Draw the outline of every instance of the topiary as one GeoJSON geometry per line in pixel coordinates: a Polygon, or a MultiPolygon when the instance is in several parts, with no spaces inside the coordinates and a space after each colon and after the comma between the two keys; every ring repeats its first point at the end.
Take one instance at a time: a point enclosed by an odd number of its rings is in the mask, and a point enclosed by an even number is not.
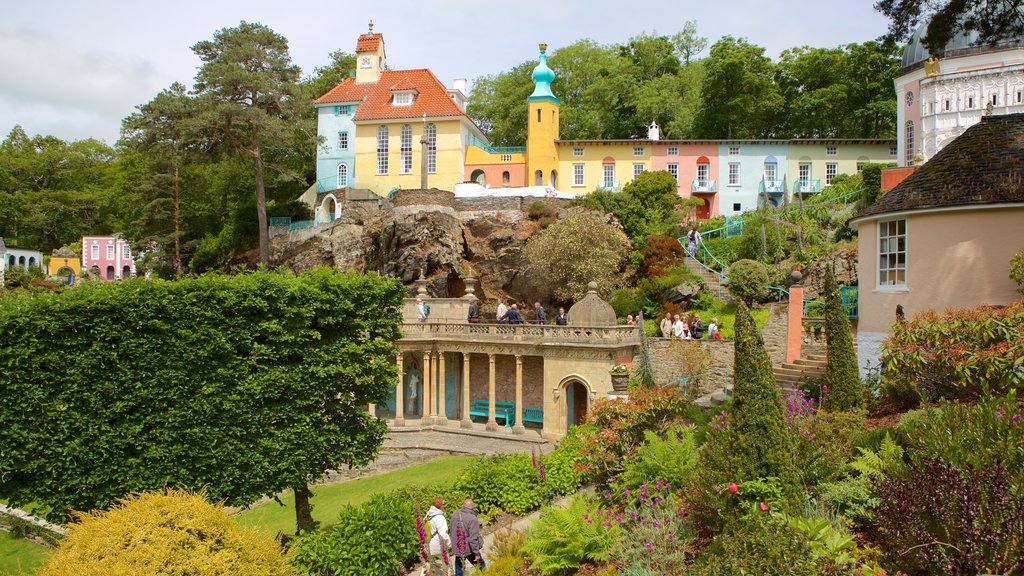
{"type": "Polygon", "coordinates": [[[835,281],[832,269],[828,267],[826,271],[824,288],[825,294],[825,316],[824,321],[827,346],[827,361],[824,377],[825,391],[822,406],[826,411],[845,411],[861,405],[863,396],[859,383],[859,374],[850,325],[846,312],[843,306],[839,289],[835,281]]]}
{"type": "Polygon", "coordinates": [[[168,490],[129,495],[108,510],[78,515],[78,522],[69,526],[69,535],[62,541],[59,551],[37,572],[41,576],[75,575],[84,576],[137,576],[175,574],[206,575],[290,575],[295,573],[282,555],[280,548],[257,529],[243,527],[227,516],[222,506],[210,504],[203,494],[168,488],[168,490]]]}
{"type": "Polygon", "coordinates": [[[768,270],[762,263],[746,259],[735,262],[728,268],[727,275],[729,279],[728,290],[736,299],[749,305],[766,297],[768,292],[767,287],[769,280],[768,270]]]}

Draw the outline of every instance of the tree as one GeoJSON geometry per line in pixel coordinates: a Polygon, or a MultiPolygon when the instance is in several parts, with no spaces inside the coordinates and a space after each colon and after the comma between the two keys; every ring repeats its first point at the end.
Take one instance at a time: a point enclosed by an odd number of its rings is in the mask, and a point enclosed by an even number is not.
{"type": "Polygon", "coordinates": [[[774,65],[764,54],[764,48],[749,44],[746,40],[726,36],[713,45],[705,65],[706,75],[701,91],[701,108],[695,128],[698,138],[761,138],[780,137],[779,128],[782,121],[783,99],[773,81],[774,65]]]}
{"type": "MultiPolygon", "coordinates": [[[[321,97],[338,84],[350,76],[351,71],[356,68],[356,59],[354,54],[341,50],[329,53],[329,63],[322,67],[316,67],[312,78],[304,81],[302,86],[311,100],[321,97]]],[[[315,109],[309,107],[309,113],[315,114],[315,109]]]]}
{"type": "Polygon", "coordinates": [[[529,239],[524,249],[529,271],[540,289],[550,293],[558,302],[569,303],[584,297],[589,281],[597,282],[602,296],[607,299],[621,282],[620,271],[626,263],[630,250],[629,240],[618,226],[604,221],[601,215],[592,213],[581,213],[553,224],[529,239]]]}
{"type": "Polygon", "coordinates": [[[54,296],[23,297],[0,309],[0,453],[0,496],[15,506],[36,503],[52,521],[65,521],[70,510],[89,510],[108,506],[126,494],[172,486],[208,489],[211,497],[239,507],[290,488],[295,491],[297,528],[302,531],[313,528],[308,486],[330,470],[365,464],[375,456],[388,426],[367,412],[365,405],[384,403],[389,386],[397,380],[395,341],[399,338],[399,310],[405,291],[400,281],[321,268],[296,276],[286,273],[255,273],[229,277],[211,275],[179,281],[145,280],[87,284],[54,296]]]}
{"type": "Polygon", "coordinates": [[[789,439],[786,432],[785,414],[772,366],[761,335],[757,330],[747,305],[741,301],[737,305],[735,324],[734,391],[729,430],[742,466],[741,477],[745,480],[768,477],[777,477],[783,487],[795,488],[796,476],[789,439]]]}
{"type": "Polygon", "coordinates": [[[480,77],[473,82],[472,97],[469,102],[468,114],[475,119],[482,131],[487,134],[492,144],[502,146],[521,146],[526,142],[527,134],[528,105],[527,100],[533,89],[531,73],[536,64],[532,62],[523,62],[507,72],[480,77]]]}
{"type": "Polygon", "coordinates": [[[685,23],[682,30],[671,37],[671,39],[683,61],[684,66],[689,65],[693,59],[707,48],[708,39],[697,35],[697,22],[692,20],[685,23]]]}
{"type": "Polygon", "coordinates": [[[299,68],[291,63],[287,40],[264,25],[244,22],[236,28],[224,28],[215,33],[213,40],[199,42],[191,48],[204,62],[197,74],[194,90],[200,99],[196,118],[199,125],[214,132],[251,160],[255,182],[255,193],[259,233],[259,257],[261,265],[269,265],[269,242],[264,175],[267,154],[278,148],[284,148],[294,137],[294,130],[305,101],[299,97],[299,68]]]}
{"type": "Polygon", "coordinates": [[[874,4],[874,8],[890,19],[888,33],[882,38],[889,43],[897,43],[907,40],[915,31],[920,23],[930,17],[926,34],[922,39],[931,54],[940,54],[949,41],[959,34],[978,32],[978,44],[994,44],[1000,40],[1019,37],[1024,33],[1024,17],[1021,0],[971,2],[967,0],[879,0],[874,4]]]}
{"type": "Polygon", "coordinates": [[[845,411],[859,406],[862,402],[862,396],[859,386],[859,375],[850,324],[842,302],[840,290],[835,281],[832,268],[827,266],[823,290],[825,294],[824,324],[827,346],[827,360],[824,377],[824,383],[827,388],[823,401],[823,408],[832,411],[845,411]]]}
{"type": "Polygon", "coordinates": [[[662,220],[669,217],[680,202],[677,190],[677,181],[671,174],[665,171],[645,171],[624,186],[623,191],[636,199],[643,210],[647,212],[651,220],[662,220]]]}
{"type": "Polygon", "coordinates": [[[61,541],[59,549],[40,569],[39,576],[60,576],[70,574],[83,576],[188,574],[199,576],[230,574],[244,576],[285,576],[295,574],[275,542],[256,527],[244,527],[226,514],[222,505],[209,504],[203,495],[171,489],[155,492],[129,495],[108,510],[79,515],[79,522],[71,524],[68,536],[61,541]]]}
{"type": "Polygon", "coordinates": [[[769,283],[769,278],[766,266],[759,261],[748,259],[741,259],[730,265],[728,269],[728,276],[729,280],[728,289],[733,297],[749,306],[755,302],[764,298],[767,294],[767,287],[769,283]]]}

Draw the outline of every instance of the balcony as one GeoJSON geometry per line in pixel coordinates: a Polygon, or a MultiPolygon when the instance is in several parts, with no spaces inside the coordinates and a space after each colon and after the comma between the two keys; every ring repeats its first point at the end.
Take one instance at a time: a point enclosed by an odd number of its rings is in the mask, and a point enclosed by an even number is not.
{"type": "Polygon", "coordinates": [[[794,182],[793,192],[801,194],[813,194],[821,192],[821,180],[798,180],[794,182]]]}
{"type": "Polygon", "coordinates": [[[637,346],[641,343],[637,327],[621,326],[595,327],[585,326],[566,326],[523,324],[517,325],[490,323],[473,324],[462,322],[410,322],[406,320],[402,325],[403,341],[428,340],[450,340],[465,343],[524,343],[535,346],[546,345],[572,345],[577,347],[637,346]]]}
{"type": "Polygon", "coordinates": [[[778,194],[783,194],[785,191],[785,186],[783,180],[762,180],[759,184],[759,193],[778,194]]]}
{"type": "Polygon", "coordinates": [[[701,180],[697,179],[692,181],[691,190],[694,193],[717,193],[717,181],[712,179],[710,180],[701,180]]]}
{"type": "Polygon", "coordinates": [[[617,181],[603,180],[597,185],[598,189],[606,191],[616,192],[620,192],[620,183],[617,181]]]}

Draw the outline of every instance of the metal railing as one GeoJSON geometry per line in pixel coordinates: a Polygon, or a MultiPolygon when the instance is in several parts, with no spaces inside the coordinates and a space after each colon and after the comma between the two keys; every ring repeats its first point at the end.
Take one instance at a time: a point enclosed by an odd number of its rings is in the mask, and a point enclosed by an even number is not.
{"type": "Polygon", "coordinates": [[[785,183],[781,180],[763,180],[759,182],[759,193],[780,194],[785,193],[785,183]]]}
{"type": "Polygon", "coordinates": [[[269,220],[269,227],[286,227],[290,226],[291,222],[291,217],[270,217],[269,220]]]}
{"type": "MultiPolygon", "coordinates": [[[[841,286],[840,291],[842,305],[848,318],[857,318],[859,311],[858,306],[859,286],[841,286]]],[[[826,301],[818,300],[809,300],[805,299],[803,303],[803,317],[808,318],[812,318],[821,317],[813,315],[818,313],[811,308],[824,307],[826,301]]]]}
{"type": "Polygon", "coordinates": [[[717,180],[712,179],[708,180],[700,180],[696,179],[692,181],[691,187],[691,191],[697,193],[713,193],[717,192],[717,180]]]}
{"type": "Polygon", "coordinates": [[[809,193],[817,193],[821,192],[821,179],[816,179],[814,180],[798,180],[794,181],[793,189],[794,193],[806,194],[809,193]]]}
{"type": "Polygon", "coordinates": [[[474,136],[470,136],[468,143],[468,145],[475,146],[491,154],[512,154],[525,153],[526,149],[525,146],[494,146],[474,136]]]}

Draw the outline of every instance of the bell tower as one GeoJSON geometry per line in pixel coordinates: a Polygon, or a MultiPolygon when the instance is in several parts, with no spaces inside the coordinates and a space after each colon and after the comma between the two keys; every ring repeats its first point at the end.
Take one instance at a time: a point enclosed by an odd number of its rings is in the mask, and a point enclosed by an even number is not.
{"type": "Polygon", "coordinates": [[[558,156],[555,142],[559,137],[559,115],[560,101],[551,90],[551,84],[555,78],[554,72],[548,67],[546,53],[547,45],[542,43],[540,47],[539,63],[532,72],[532,78],[535,84],[535,89],[528,99],[528,131],[526,149],[526,182],[528,186],[541,185],[558,188],[558,156]]]}
{"type": "Polygon", "coordinates": [[[356,84],[371,83],[377,82],[386,66],[386,57],[382,33],[373,33],[373,23],[371,18],[369,25],[369,32],[358,36],[356,50],[356,84]]]}

